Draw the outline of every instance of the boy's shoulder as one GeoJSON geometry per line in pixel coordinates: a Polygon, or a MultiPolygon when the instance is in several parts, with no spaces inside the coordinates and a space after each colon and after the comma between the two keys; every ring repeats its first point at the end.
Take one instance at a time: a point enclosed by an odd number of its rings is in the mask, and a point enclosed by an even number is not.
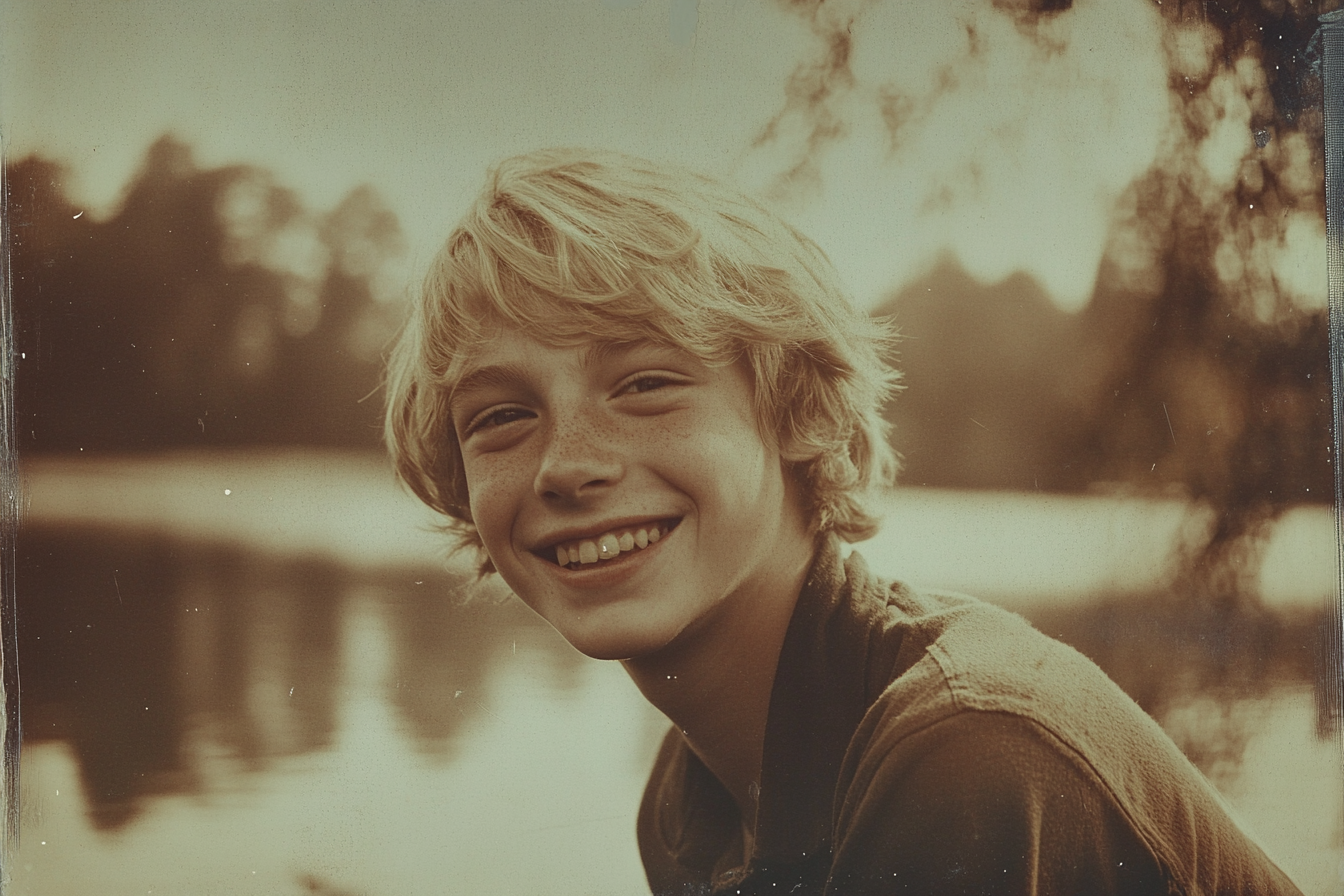
{"type": "Polygon", "coordinates": [[[1299,892],[1231,822],[1210,787],[1150,718],[1084,656],[1036,631],[1021,617],[964,596],[919,590],[877,579],[856,553],[844,560],[834,542],[822,546],[798,601],[777,669],[766,736],[753,855],[744,866],[739,822],[731,801],[674,728],[664,743],[640,808],[640,848],[655,893],[692,891],[884,894],[895,892],[1149,893],[1196,892],[1290,894],[1299,892]]]}
{"type": "MultiPolygon", "coordinates": [[[[1056,826],[1073,826],[1091,816],[1107,849],[1133,858],[1147,857],[1164,879],[1199,890],[1209,876],[1239,875],[1270,892],[1296,892],[1273,864],[1233,823],[1221,798],[1157,724],[1091,661],[1070,647],[1044,635],[1018,615],[957,593],[921,590],[869,577],[865,595],[854,595],[892,650],[885,683],[856,729],[848,747],[836,791],[836,836],[840,840],[862,811],[880,803],[881,781],[914,780],[925,771],[943,788],[961,785],[974,812],[1000,801],[1046,813],[1045,801],[1072,802],[1074,811],[1055,815],[1056,826]]],[[[958,799],[943,789],[950,807],[958,799]]]]}
{"type": "Polygon", "coordinates": [[[880,599],[882,639],[898,646],[884,686],[865,719],[864,726],[883,720],[888,734],[922,728],[952,714],[963,712],[995,712],[1016,715],[1036,722],[1085,755],[1108,753],[1116,735],[1134,728],[1174,757],[1183,758],[1154,721],[1091,661],[1076,650],[1039,632],[1019,615],[968,596],[951,592],[913,588],[901,583],[878,582],[880,599]]]}

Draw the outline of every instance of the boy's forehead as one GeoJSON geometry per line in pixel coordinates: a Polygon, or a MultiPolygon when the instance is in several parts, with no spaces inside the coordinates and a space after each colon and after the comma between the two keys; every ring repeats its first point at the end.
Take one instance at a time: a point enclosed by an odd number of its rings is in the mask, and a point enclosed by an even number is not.
{"type": "Polygon", "coordinates": [[[653,334],[632,334],[628,337],[607,337],[581,334],[573,335],[539,334],[528,328],[499,322],[481,333],[481,337],[457,351],[446,378],[451,392],[456,392],[467,382],[473,381],[481,371],[503,366],[512,367],[533,360],[540,354],[550,354],[552,350],[570,350],[579,369],[587,369],[643,349],[695,358],[704,363],[715,365],[715,359],[701,357],[700,353],[653,334]]]}
{"type": "Polygon", "coordinates": [[[454,366],[459,376],[469,374],[472,370],[495,363],[502,356],[526,355],[540,348],[548,350],[570,350],[575,352],[580,366],[586,366],[621,355],[639,347],[655,346],[676,351],[686,351],[663,340],[650,337],[610,338],[588,335],[558,336],[554,334],[539,334],[517,326],[502,325],[493,328],[480,339],[465,347],[459,352],[454,366]]]}
{"type": "Polygon", "coordinates": [[[568,335],[538,332],[538,328],[526,327],[502,321],[491,321],[480,328],[475,338],[459,346],[454,358],[454,368],[460,373],[490,362],[491,357],[497,355],[502,351],[519,350],[526,351],[528,347],[541,346],[550,349],[576,348],[583,349],[601,342],[596,337],[580,334],[568,335]]]}

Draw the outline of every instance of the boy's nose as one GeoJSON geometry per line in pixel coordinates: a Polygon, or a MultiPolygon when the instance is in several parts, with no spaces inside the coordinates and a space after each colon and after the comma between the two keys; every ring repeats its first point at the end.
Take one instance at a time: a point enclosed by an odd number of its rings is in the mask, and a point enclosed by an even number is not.
{"type": "Polygon", "coordinates": [[[613,483],[620,478],[622,466],[610,443],[610,438],[603,438],[588,421],[577,419],[553,424],[536,476],[535,490],[542,497],[572,500],[582,497],[588,492],[613,483]]]}

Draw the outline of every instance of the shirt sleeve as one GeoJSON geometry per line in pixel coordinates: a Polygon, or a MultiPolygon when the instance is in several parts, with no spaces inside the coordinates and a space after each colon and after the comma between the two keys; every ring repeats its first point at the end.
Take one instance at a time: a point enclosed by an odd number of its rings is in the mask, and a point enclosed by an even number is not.
{"type": "Polygon", "coordinates": [[[832,871],[826,892],[832,896],[874,896],[889,894],[1168,894],[1169,877],[1093,774],[1035,722],[1011,714],[990,712],[961,712],[890,745],[877,739],[862,756],[838,814],[832,871]]]}

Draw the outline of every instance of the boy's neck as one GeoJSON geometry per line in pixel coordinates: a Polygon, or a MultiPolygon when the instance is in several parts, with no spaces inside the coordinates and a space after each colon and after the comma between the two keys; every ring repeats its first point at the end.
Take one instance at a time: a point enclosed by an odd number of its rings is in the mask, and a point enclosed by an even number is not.
{"type": "Polygon", "coordinates": [[[624,661],[625,668],[646,698],[680,729],[694,752],[726,788],[738,806],[747,833],[753,830],[762,763],[765,731],[776,667],[794,608],[815,554],[807,551],[785,552],[771,587],[724,602],[720,612],[660,652],[624,661]],[[786,558],[799,558],[789,565],[786,558]]]}

